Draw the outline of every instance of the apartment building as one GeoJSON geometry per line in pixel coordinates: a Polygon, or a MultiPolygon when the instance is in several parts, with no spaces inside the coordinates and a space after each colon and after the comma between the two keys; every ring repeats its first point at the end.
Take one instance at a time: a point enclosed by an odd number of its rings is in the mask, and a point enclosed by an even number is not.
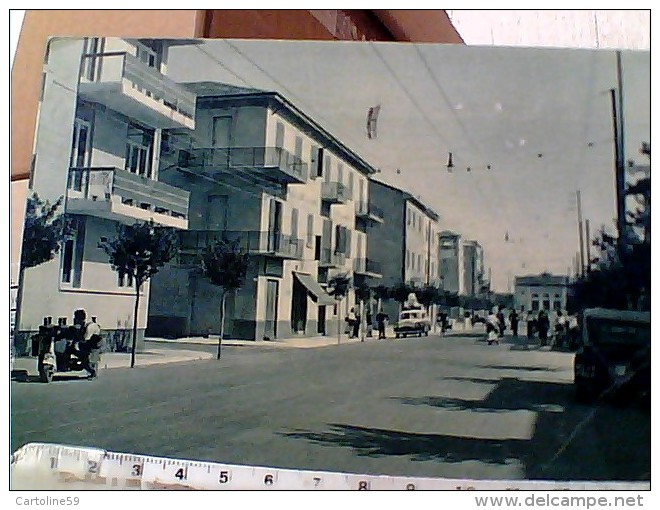
{"type": "Polygon", "coordinates": [[[464,256],[462,239],[460,234],[446,230],[439,233],[439,248],[441,288],[446,291],[454,293],[458,295],[463,295],[465,282],[464,271],[464,256]]]}
{"type": "Polygon", "coordinates": [[[355,300],[353,290],[339,308],[324,287],[333,275],[344,273],[353,278],[378,276],[367,259],[366,227],[381,220],[369,203],[369,177],[376,170],[279,93],[236,87],[219,83],[188,83],[188,87],[197,97],[196,126],[193,132],[180,131],[170,133],[162,153],[160,176],[166,182],[190,192],[189,230],[181,233],[179,258],[153,278],[149,314],[149,334],[179,336],[219,333],[221,290],[202,277],[196,269],[201,251],[215,239],[223,237],[237,241],[242,249],[250,255],[248,275],[241,289],[227,299],[226,337],[245,339],[273,339],[297,336],[334,335],[355,300]]]}
{"type": "MultiPolygon", "coordinates": [[[[418,287],[430,286],[440,287],[439,240],[438,214],[411,194],[381,181],[372,179],[369,185],[369,201],[385,218],[384,223],[372,224],[367,237],[367,258],[379,259],[382,278],[379,282],[390,289],[403,282],[418,287]]],[[[386,312],[392,317],[396,315],[397,303],[387,303],[386,312]]]]}
{"type": "Polygon", "coordinates": [[[464,285],[463,283],[464,294],[468,296],[477,296],[481,295],[485,281],[484,254],[482,246],[475,240],[467,240],[463,242],[463,267],[464,285]]]}
{"type": "MultiPolygon", "coordinates": [[[[163,132],[170,129],[189,130],[195,127],[195,93],[166,78],[168,49],[175,42],[131,39],[87,38],[85,39],[52,39],[45,57],[36,133],[29,178],[29,190],[52,202],[64,196],[64,212],[71,218],[72,232],[64,242],[59,253],[49,262],[26,270],[20,283],[17,346],[20,353],[21,339],[38,329],[46,316],[71,319],[74,309],[85,308],[110,334],[110,342],[116,335],[124,335],[133,325],[134,289],[130,280],[119,278],[108,263],[108,257],[98,246],[102,239],[115,235],[117,224],[151,219],[159,224],[185,230],[188,225],[188,191],[159,181],[159,155],[163,132]]],[[[149,287],[147,283],[142,290],[143,296],[138,314],[138,333],[142,339],[146,324],[149,287]]]]}

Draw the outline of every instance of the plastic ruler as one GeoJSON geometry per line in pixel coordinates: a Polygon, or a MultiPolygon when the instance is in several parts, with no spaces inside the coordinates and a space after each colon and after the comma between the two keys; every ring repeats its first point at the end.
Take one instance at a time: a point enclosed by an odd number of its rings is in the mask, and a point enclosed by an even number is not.
{"type": "Polygon", "coordinates": [[[116,489],[121,490],[366,490],[556,490],[564,489],[579,490],[607,489],[612,490],[650,490],[650,482],[574,482],[507,480],[469,480],[442,478],[421,478],[401,476],[382,476],[258,467],[186,460],[111,452],[104,450],[43,443],[29,443],[18,450],[11,456],[11,488],[15,490],[64,489],[74,490],[96,488],[100,490],[116,489]]]}

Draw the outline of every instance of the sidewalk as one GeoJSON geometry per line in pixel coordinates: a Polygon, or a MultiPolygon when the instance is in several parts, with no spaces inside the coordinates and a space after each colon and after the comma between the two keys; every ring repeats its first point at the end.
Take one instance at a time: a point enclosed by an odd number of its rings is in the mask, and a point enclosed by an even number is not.
{"type": "MultiPolygon", "coordinates": [[[[210,359],[214,358],[214,354],[198,351],[179,349],[175,350],[171,349],[151,349],[147,351],[136,353],[135,361],[135,366],[139,367],[162,364],[210,359]]],[[[102,354],[99,366],[99,370],[122,368],[130,368],[131,353],[108,352],[102,354]]],[[[12,372],[27,373],[27,375],[38,375],[37,364],[37,358],[19,357],[14,360],[12,372]]]]}
{"type": "MultiPolygon", "coordinates": [[[[326,336],[304,337],[296,337],[283,339],[279,339],[272,341],[254,340],[222,339],[222,347],[251,347],[256,348],[260,347],[279,348],[316,348],[334,345],[338,345],[338,340],[336,336],[326,336]]],[[[181,345],[202,345],[217,346],[218,342],[218,337],[213,335],[209,337],[189,337],[174,339],[169,339],[146,337],[145,342],[156,344],[181,345]]],[[[339,345],[351,344],[360,342],[359,338],[349,338],[346,334],[342,334],[339,345]]],[[[375,340],[378,337],[366,337],[365,341],[375,340]]],[[[393,332],[391,336],[393,338],[393,332]]]]}

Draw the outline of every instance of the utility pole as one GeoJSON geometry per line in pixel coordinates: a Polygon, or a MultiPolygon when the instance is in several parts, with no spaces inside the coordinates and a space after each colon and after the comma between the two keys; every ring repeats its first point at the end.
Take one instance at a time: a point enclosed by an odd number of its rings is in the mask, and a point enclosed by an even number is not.
{"type": "Polygon", "coordinates": [[[591,244],[590,231],[590,224],[589,219],[585,220],[586,248],[586,255],[587,261],[586,270],[588,274],[590,272],[591,264],[591,252],[590,248],[591,244]]]}
{"type": "Polygon", "coordinates": [[[584,275],[585,266],[584,255],[584,247],[583,226],[581,206],[581,194],[579,189],[576,193],[577,203],[578,229],[579,237],[579,274],[584,275]]]}
{"type": "Polygon", "coordinates": [[[625,183],[625,145],[623,111],[623,90],[621,55],[621,51],[616,51],[617,80],[617,89],[611,89],[612,117],[613,123],[615,154],[615,175],[617,210],[617,248],[620,255],[624,244],[626,230],[625,183]]]}

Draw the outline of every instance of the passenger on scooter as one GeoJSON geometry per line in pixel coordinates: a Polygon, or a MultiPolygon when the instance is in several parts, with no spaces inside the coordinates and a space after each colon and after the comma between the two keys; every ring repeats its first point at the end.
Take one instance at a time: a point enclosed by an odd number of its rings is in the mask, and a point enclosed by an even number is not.
{"type": "Polygon", "coordinates": [[[92,379],[97,377],[96,369],[90,361],[90,357],[94,354],[98,355],[100,349],[101,337],[101,330],[99,325],[94,321],[88,321],[85,309],[79,309],[74,312],[74,326],[77,326],[78,336],[77,341],[78,347],[75,353],[80,358],[82,366],[90,375],[88,377],[92,379]]]}

